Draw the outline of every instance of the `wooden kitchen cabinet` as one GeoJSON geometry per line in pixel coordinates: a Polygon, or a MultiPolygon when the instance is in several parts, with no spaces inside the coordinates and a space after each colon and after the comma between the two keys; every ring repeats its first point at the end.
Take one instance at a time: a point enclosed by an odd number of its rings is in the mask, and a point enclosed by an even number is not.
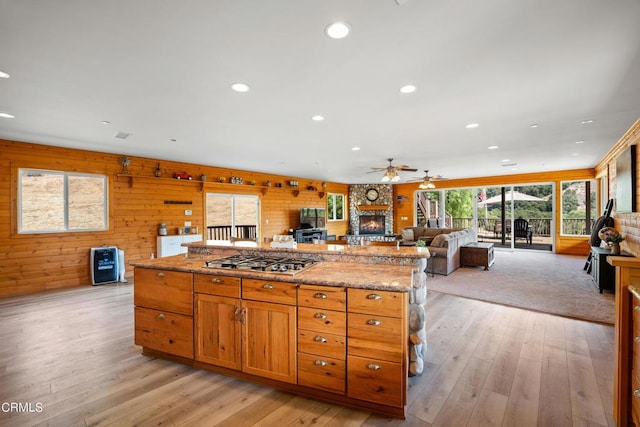
{"type": "Polygon", "coordinates": [[[134,270],[134,305],[188,315],[193,316],[193,274],[191,273],[154,269],[149,269],[136,267],[134,270]]]}
{"type": "Polygon", "coordinates": [[[242,305],[243,312],[242,339],[242,368],[243,372],[289,383],[297,383],[296,346],[296,306],[243,300],[242,305]]]}
{"type": "Polygon", "coordinates": [[[239,320],[241,306],[240,299],[197,293],[195,297],[195,359],[204,362],[219,366],[238,370],[242,369],[241,342],[242,325],[239,320]]]}
{"type": "Polygon", "coordinates": [[[399,293],[348,288],[347,293],[348,306],[347,315],[347,395],[352,398],[402,408],[406,405],[407,356],[404,349],[407,338],[407,293],[399,293]]]}
{"type": "Polygon", "coordinates": [[[296,383],[297,379],[296,350],[296,323],[297,283],[270,281],[251,279],[242,279],[242,312],[240,318],[242,325],[242,372],[290,383],[296,383]]]}
{"type": "Polygon", "coordinates": [[[344,394],[346,387],[346,292],[344,288],[331,288],[306,285],[300,285],[298,292],[298,384],[310,387],[344,394]]]}
{"type": "Polygon", "coordinates": [[[193,358],[193,296],[192,289],[193,277],[192,273],[140,268],[136,267],[134,271],[135,337],[135,344],[148,348],[183,357],[193,358]]]}

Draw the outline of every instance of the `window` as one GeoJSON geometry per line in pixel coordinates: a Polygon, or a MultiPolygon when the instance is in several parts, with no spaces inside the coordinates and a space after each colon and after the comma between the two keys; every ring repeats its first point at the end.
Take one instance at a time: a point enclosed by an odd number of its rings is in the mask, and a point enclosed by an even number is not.
{"type": "Polygon", "coordinates": [[[106,230],[108,226],[107,221],[108,204],[107,199],[107,179],[105,175],[74,173],[28,169],[19,169],[18,196],[18,233],[68,232],[106,230]]]}
{"type": "Polygon", "coordinates": [[[597,188],[595,180],[587,181],[572,181],[562,182],[562,192],[561,201],[562,205],[561,214],[561,222],[562,226],[561,233],[564,235],[590,235],[593,223],[596,218],[596,190],[597,188]]]}
{"type": "Polygon", "coordinates": [[[328,214],[328,221],[339,221],[344,220],[344,202],[345,198],[344,194],[339,194],[329,193],[327,198],[328,214]]]}

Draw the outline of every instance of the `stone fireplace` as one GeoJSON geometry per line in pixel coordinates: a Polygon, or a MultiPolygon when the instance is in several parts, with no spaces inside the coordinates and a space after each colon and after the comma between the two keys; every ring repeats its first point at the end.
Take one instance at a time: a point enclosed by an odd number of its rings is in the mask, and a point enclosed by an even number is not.
{"type": "Polygon", "coordinates": [[[349,187],[349,218],[350,220],[349,235],[377,235],[382,236],[393,231],[393,189],[391,185],[387,184],[354,184],[349,187]],[[375,200],[368,200],[366,196],[368,190],[373,189],[377,190],[379,197],[375,200]],[[377,225],[374,230],[373,223],[364,230],[361,226],[364,224],[370,224],[373,219],[377,225]]]}
{"type": "Polygon", "coordinates": [[[360,215],[359,220],[358,235],[384,235],[386,229],[385,222],[385,215],[360,215]]]}

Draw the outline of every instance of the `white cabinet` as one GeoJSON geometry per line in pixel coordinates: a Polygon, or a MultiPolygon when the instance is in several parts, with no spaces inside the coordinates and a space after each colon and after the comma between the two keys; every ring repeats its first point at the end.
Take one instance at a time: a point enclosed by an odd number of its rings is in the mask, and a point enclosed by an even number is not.
{"type": "Polygon", "coordinates": [[[158,257],[163,257],[187,253],[189,248],[181,246],[184,243],[189,243],[202,241],[202,236],[198,234],[194,234],[192,235],[182,235],[160,236],[157,237],[157,251],[158,257]]]}

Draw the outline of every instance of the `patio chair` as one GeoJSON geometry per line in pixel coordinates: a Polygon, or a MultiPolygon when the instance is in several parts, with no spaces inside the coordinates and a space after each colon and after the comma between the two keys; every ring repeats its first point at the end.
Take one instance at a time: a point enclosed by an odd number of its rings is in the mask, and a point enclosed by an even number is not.
{"type": "Polygon", "coordinates": [[[530,246],[532,243],[532,231],[527,220],[520,218],[514,220],[514,239],[516,240],[519,238],[524,238],[530,246]]]}

